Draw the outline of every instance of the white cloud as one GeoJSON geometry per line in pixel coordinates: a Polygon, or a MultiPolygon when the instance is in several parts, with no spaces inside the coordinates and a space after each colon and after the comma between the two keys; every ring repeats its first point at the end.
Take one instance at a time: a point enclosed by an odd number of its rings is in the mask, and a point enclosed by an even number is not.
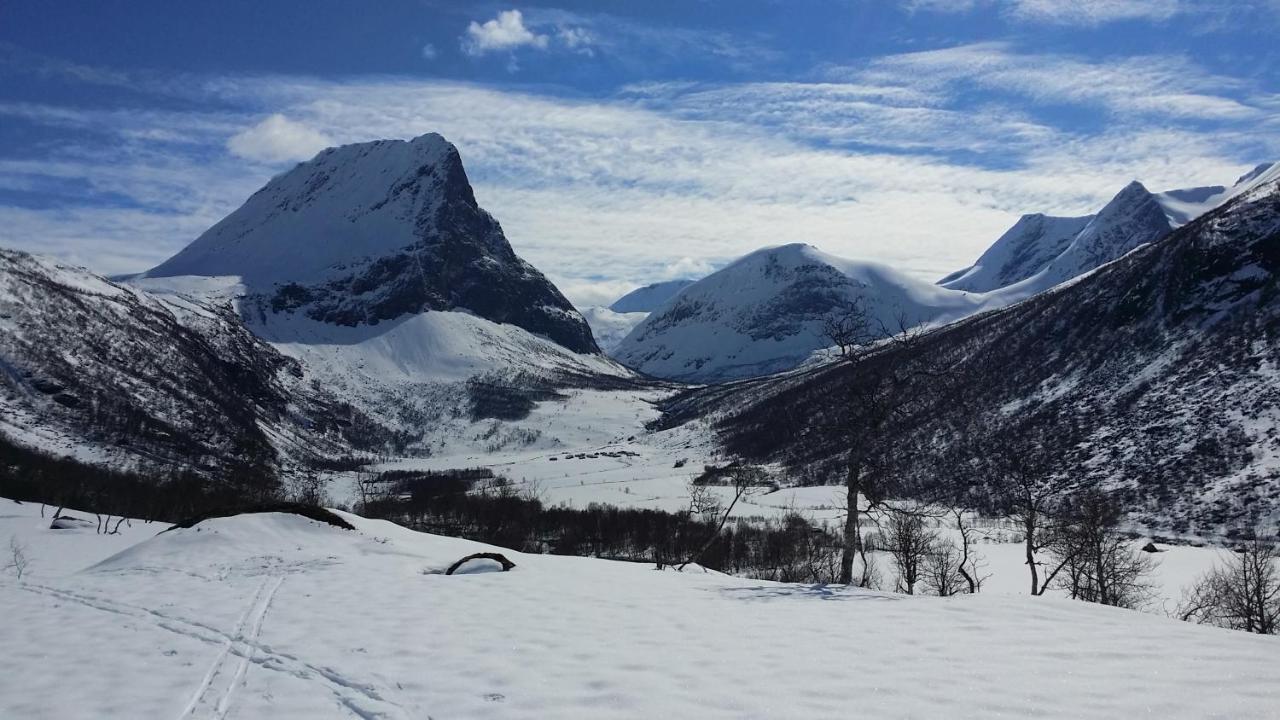
{"type": "Polygon", "coordinates": [[[1014,17],[1036,22],[1066,25],[1099,25],[1115,21],[1134,20],[1165,21],[1188,10],[1186,3],[1181,0],[1014,0],[1009,10],[1014,17]]]}
{"type": "Polygon", "coordinates": [[[434,45],[429,43],[423,45],[420,52],[423,59],[428,60],[433,60],[438,56],[438,52],[434,45]]]}
{"type": "Polygon", "coordinates": [[[580,27],[560,27],[556,36],[560,43],[570,50],[588,56],[593,56],[596,41],[592,34],[580,27]]]}
{"type": "Polygon", "coordinates": [[[461,47],[468,55],[479,56],[492,52],[510,51],[525,46],[541,49],[546,49],[548,45],[548,36],[533,32],[525,26],[521,11],[513,9],[499,12],[495,18],[479,23],[473,21],[469,24],[461,41],[461,47]]]}
{"type": "Polygon", "coordinates": [[[946,93],[956,88],[975,87],[1010,93],[1039,103],[1100,106],[1112,112],[1163,117],[1167,119],[1244,120],[1260,118],[1264,112],[1248,102],[1246,85],[1237,79],[1210,74],[1177,55],[1120,57],[1101,60],[1087,60],[1069,55],[1049,53],[1022,53],[1006,42],[973,44],[883,57],[862,68],[831,69],[828,74],[858,82],[913,88],[923,92],[946,93]]]}
{"type": "Polygon", "coordinates": [[[950,13],[965,13],[982,8],[995,8],[1005,17],[1014,21],[1050,25],[1077,26],[1097,26],[1114,22],[1140,20],[1160,23],[1185,14],[1214,14],[1223,9],[1213,0],[902,0],[903,7],[912,12],[923,11],[950,13]]]}
{"type": "Polygon", "coordinates": [[[302,123],[291,120],[279,112],[267,117],[260,122],[232,136],[227,142],[227,149],[236,156],[262,162],[277,163],[310,159],[318,152],[332,144],[331,140],[324,134],[302,123]]]}

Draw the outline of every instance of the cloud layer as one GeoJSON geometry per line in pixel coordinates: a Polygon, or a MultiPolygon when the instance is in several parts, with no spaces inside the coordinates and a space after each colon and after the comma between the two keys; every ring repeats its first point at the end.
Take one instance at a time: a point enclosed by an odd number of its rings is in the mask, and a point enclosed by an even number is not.
{"type": "MultiPolygon", "coordinates": [[[[628,86],[590,99],[542,87],[494,86],[407,77],[320,78],[272,74],[140,79],[74,66],[77,82],[139,86],[158,96],[179,96],[182,111],[0,102],[0,119],[78,138],[34,155],[0,154],[0,243],[60,255],[106,272],[137,271],[160,262],[238,205],[270,177],[330,144],[440,132],[459,147],[481,204],[495,214],[518,252],[545,271],[579,305],[606,303],[632,286],[698,274],[764,245],[806,241],[838,255],[879,260],[930,280],[965,266],[1023,212],[1083,213],[1095,210],[1131,178],[1156,189],[1228,182],[1256,162],[1280,157],[1280,99],[1261,80],[1215,74],[1179,54],[1092,57],[988,41],[818,65],[804,77],[744,82],[661,82],[628,86]]],[[[547,49],[616,54],[653,30],[562,13],[510,11],[464,26],[463,50],[475,56],[547,49]]],[[[726,44],[703,43],[701,52],[721,52],[725,63],[752,62],[726,44]]],[[[662,35],[671,53],[695,35],[662,35]]]]}

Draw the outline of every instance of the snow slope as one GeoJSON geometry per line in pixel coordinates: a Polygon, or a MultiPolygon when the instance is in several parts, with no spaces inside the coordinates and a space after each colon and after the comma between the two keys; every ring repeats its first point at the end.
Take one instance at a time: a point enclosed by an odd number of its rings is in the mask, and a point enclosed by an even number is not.
{"type": "Polygon", "coordinates": [[[358,530],[343,531],[295,516],[263,515],[221,519],[151,537],[105,538],[89,532],[44,530],[34,507],[2,502],[0,533],[22,532],[34,562],[27,578],[0,580],[6,652],[0,655],[0,716],[19,718],[437,718],[836,717],[855,711],[867,717],[1270,718],[1280,706],[1280,646],[1274,639],[1191,625],[1157,617],[1063,600],[982,595],[945,599],[902,596],[837,587],[777,584],[699,572],[656,572],[648,565],[505,552],[518,565],[513,571],[439,575],[453,560],[488,547],[344,515],[358,530]],[[84,569],[40,565],[56,548],[72,548],[84,569]]]}
{"type": "Polygon", "coordinates": [[[969,314],[982,307],[982,299],[968,293],[939,287],[907,276],[882,265],[836,258],[805,244],[793,244],[756,251],[682,290],[632,331],[612,353],[621,363],[653,376],[695,382],[714,382],[761,375],[793,368],[830,342],[822,334],[823,319],[857,301],[863,301],[874,318],[896,328],[899,315],[911,325],[927,322],[942,322],[969,314]]]}
{"type": "Polygon", "coordinates": [[[951,274],[937,282],[942,287],[973,292],[986,292],[1024,280],[1038,272],[1069,245],[1073,238],[1092,220],[1094,216],[1074,217],[1056,217],[1039,214],[1025,215],[1003,235],[970,267],[951,274]]]}
{"type": "Polygon", "coordinates": [[[653,312],[695,281],[687,279],[682,279],[651,284],[634,290],[620,298],[609,306],[610,310],[619,313],[653,312]]]}

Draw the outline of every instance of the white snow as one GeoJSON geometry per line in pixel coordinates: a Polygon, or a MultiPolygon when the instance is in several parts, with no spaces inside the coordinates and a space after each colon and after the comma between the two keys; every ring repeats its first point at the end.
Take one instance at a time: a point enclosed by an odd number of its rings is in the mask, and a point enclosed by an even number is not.
{"type": "Polygon", "coordinates": [[[518,565],[513,571],[440,575],[454,560],[489,547],[344,515],[358,530],[346,531],[295,516],[271,514],[220,519],[158,535],[137,524],[121,537],[48,529],[36,506],[0,501],[0,540],[16,533],[27,543],[32,568],[20,583],[9,575],[0,582],[4,653],[0,653],[0,718],[471,718],[1022,717],[1061,718],[1269,718],[1280,708],[1280,644],[1275,639],[1192,625],[1156,616],[1051,598],[1012,597],[989,593],[949,598],[911,597],[837,587],[778,584],[700,572],[656,572],[649,565],[503,552],[518,565]]]}

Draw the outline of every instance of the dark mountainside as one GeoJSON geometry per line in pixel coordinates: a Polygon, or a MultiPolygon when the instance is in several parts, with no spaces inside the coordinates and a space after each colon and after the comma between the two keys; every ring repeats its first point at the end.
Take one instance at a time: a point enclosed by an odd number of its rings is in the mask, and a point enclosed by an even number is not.
{"type": "MultiPolygon", "coordinates": [[[[947,368],[945,380],[915,378],[896,393],[913,409],[874,439],[880,469],[915,494],[928,494],[948,485],[981,501],[994,479],[971,470],[972,459],[996,450],[1046,459],[1048,480],[1070,487],[1096,486],[1115,491],[1135,521],[1176,532],[1249,528],[1280,506],[1280,471],[1273,469],[1280,445],[1274,426],[1280,417],[1280,298],[1277,293],[1280,253],[1280,183],[1273,181],[1081,280],[1010,307],[976,316],[931,333],[907,356],[891,350],[878,356],[877,362],[947,368]]],[[[753,461],[781,461],[795,469],[801,482],[838,484],[844,443],[836,419],[836,403],[852,378],[844,366],[826,366],[816,370],[688,392],[669,403],[666,425],[709,413],[718,415],[717,434],[731,453],[753,461]]]]}
{"type": "Polygon", "coordinates": [[[352,429],[359,422],[343,404],[303,387],[299,365],[250,333],[229,306],[172,305],[78,269],[62,267],[23,253],[0,250],[0,321],[8,330],[0,334],[0,384],[11,430],[20,427],[35,437],[59,430],[113,457],[111,464],[180,467],[203,472],[273,471],[279,461],[277,449],[266,428],[292,440],[302,456],[362,443],[352,429]]]}

